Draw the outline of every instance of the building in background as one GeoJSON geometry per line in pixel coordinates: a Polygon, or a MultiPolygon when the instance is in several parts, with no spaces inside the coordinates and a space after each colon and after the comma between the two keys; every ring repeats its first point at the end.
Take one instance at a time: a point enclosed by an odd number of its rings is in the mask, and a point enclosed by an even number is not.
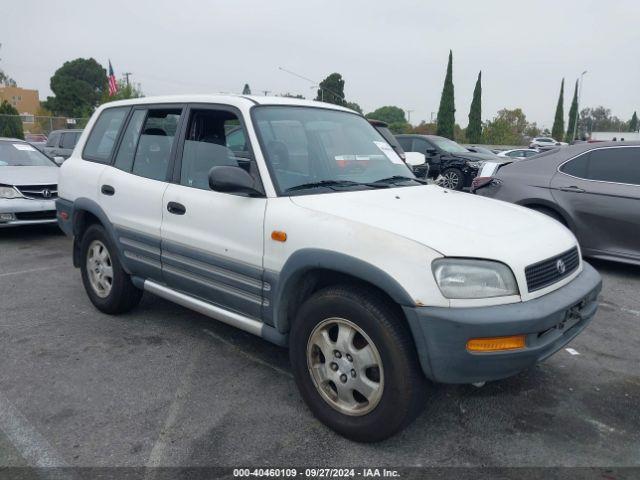
{"type": "Polygon", "coordinates": [[[18,110],[20,115],[28,115],[35,116],[40,108],[40,104],[39,95],[37,90],[27,89],[10,86],[0,86],[0,102],[5,100],[18,110]]]}

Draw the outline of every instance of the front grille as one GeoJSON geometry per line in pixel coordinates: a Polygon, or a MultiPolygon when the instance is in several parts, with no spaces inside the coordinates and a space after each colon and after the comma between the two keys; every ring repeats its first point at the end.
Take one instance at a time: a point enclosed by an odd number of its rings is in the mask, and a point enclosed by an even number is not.
{"type": "Polygon", "coordinates": [[[46,210],[48,211],[22,212],[15,213],[17,220],[29,221],[36,220],[47,220],[56,218],[56,210],[46,210]]]}
{"type": "Polygon", "coordinates": [[[575,247],[561,254],[531,265],[525,268],[528,291],[531,292],[544,288],[568,276],[578,268],[580,260],[577,247],[575,247]],[[561,268],[564,264],[564,269],[561,268]]]}
{"type": "Polygon", "coordinates": [[[21,185],[14,187],[22,193],[25,197],[35,199],[53,199],[57,198],[57,184],[49,184],[47,185],[21,185]]]}

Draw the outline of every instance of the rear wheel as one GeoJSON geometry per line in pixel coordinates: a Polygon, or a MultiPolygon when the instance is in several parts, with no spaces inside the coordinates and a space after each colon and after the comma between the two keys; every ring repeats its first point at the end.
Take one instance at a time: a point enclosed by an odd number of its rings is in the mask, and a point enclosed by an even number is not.
{"type": "Polygon", "coordinates": [[[407,425],[420,411],[424,397],[425,380],[420,369],[412,339],[406,326],[393,309],[366,289],[348,286],[335,286],[319,291],[304,303],[297,315],[290,334],[290,357],[296,382],[305,401],[316,417],[331,428],[348,438],[365,442],[379,441],[389,437],[407,425]]]}
{"type": "Polygon", "coordinates": [[[117,253],[104,229],[101,225],[94,224],[87,229],[82,237],[81,244],[81,271],[84,287],[91,301],[95,307],[105,313],[114,314],[127,312],[138,304],[142,295],[142,291],[133,285],[129,276],[124,270],[118,258],[117,253]]]}
{"type": "Polygon", "coordinates": [[[464,176],[462,171],[456,168],[450,168],[443,171],[441,175],[440,185],[444,188],[447,188],[453,190],[462,190],[464,186],[464,176]]]}

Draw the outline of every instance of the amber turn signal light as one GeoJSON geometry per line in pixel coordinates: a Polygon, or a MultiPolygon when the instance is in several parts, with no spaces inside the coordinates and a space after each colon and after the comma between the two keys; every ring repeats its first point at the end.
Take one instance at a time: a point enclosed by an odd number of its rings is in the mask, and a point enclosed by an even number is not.
{"type": "Polygon", "coordinates": [[[271,235],[272,240],[280,242],[284,242],[287,240],[287,236],[286,232],[282,231],[273,231],[271,235]]]}
{"type": "Polygon", "coordinates": [[[466,345],[467,350],[474,352],[491,352],[520,349],[525,348],[525,335],[515,335],[517,336],[494,337],[470,339],[466,345]]]}

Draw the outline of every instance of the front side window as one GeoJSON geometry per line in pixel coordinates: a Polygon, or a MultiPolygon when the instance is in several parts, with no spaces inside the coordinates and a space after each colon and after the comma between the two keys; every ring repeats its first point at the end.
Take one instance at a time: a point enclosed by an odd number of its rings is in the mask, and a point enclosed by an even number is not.
{"type": "Polygon", "coordinates": [[[430,140],[440,149],[448,153],[455,154],[463,154],[468,153],[468,150],[451,140],[444,137],[431,137],[430,140]]]}
{"type": "MultiPolygon", "coordinates": [[[[397,139],[404,151],[409,152],[415,151],[412,148],[412,138],[410,137],[401,137],[397,139]]],[[[423,153],[425,152],[420,152],[423,153]]]]}
{"type": "Polygon", "coordinates": [[[192,109],[190,115],[182,154],[180,184],[186,186],[200,189],[209,190],[209,173],[212,168],[218,166],[236,166],[244,169],[258,182],[258,170],[248,150],[245,132],[236,114],[227,110],[203,109],[192,109]]]}
{"type": "Polygon", "coordinates": [[[77,137],[77,133],[75,132],[67,132],[69,133],[64,133],[62,134],[62,138],[61,147],[65,149],[73,149],[75,146],[77,137]]]}
{"type": "Polygon", "coordinates": [[[146,116],[147,110],[145,109],[137,109],[132,114],[123,136],[115,161],[115,167],[119,169],[127,172],[131,171],[136,150],[142,126],[146,116]]]}
{"type": "Polygon", "coordinates": [[[382,188],[389,179],[404,178],[405,183],[419,184],[404,162],[375,128],[359,115],[335,110],[310,107],[260,106],[252,109],[254,124],[259,135],[262,148],[280,194],[288,195],[294,192],[301,194],[321,193],[333,190],[382,188]]]}
{"type": "Polygon", "coordinates": [[[105,109],[95,123],[84,148],[83,157],[102,163],[106,163],[110,160],[114,145],[127,113],[130,107],[118,107],[105,109]]]}
{"type": "Polygon", "coordinates": [[[170,108],[168,109],[153,109],[148,111],[137,146],[132,173],[150,179],[162,181],[166,180],[173,142],[181,114],[181,109],[170,108]]]}

